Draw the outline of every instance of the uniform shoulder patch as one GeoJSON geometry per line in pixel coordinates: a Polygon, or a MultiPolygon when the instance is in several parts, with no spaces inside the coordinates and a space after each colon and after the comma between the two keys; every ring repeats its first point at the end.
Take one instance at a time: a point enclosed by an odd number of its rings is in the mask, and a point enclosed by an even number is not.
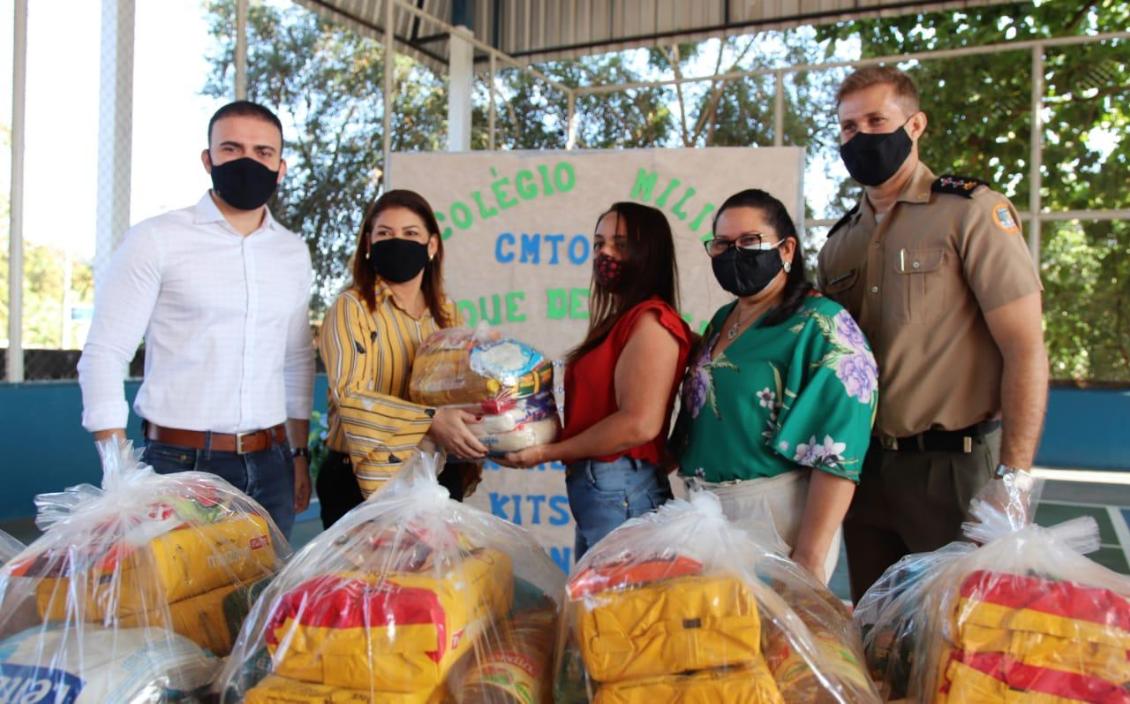
{"type": "Polygon", "coordinates": [[[830,238],[858,212],[860,205],[857,203],[842,216],[830,229],[827,235],[830,238]]]}
{"type": "Polygon", "coordinates": [[[985,181],[969,177],[950,175],[943,175],[935,180],[932,184],[931,190],[936,193],[943,193],[962,196],[968,198],[972,198],[975,190],[980,186],[988,186],[989,184],[985,181]]]}

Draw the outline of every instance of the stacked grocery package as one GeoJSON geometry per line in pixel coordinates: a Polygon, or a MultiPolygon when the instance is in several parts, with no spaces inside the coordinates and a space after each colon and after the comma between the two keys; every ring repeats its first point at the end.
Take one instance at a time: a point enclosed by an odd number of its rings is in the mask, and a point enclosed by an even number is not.
{"type": "Polygon", "coordinates": [[[280,704],[371,701],[395,704],[548,702],[559,599],[564,577],[532,537],[510,523],[451,500],[435,479],[435,456],[418,455],[411,459],[395,481],[309,543],[262,593],[220,679],[223,701],[253,704],[280,704]]]}
{"type": "MultiPolygon", "coordinates": [[[[87,702],[124,701],[163,701],[199,690],[211,681],[220,664],[217,657],[228,653],[248,608],[252,586],[276,573],[290,549],[265,510],[215,475],[192,472],[161,476],[137,461],[130,446],[115,443],[103,445],[104,478],[101,489],[85,485],[37,498],[39,526],[47,532],[0,570],[0,585],[5,603],[33,604],[36,624],[0,642],[0,671],[19,687],[43,693],[44,701],[87,702]]],[[[8,633],[4,623],[27,614],[6,610],[0,617],[0,632],[8,633]]]]}
{"type": "Polygon", "coordinates": [[[433,333],[417,351],[409,387],[409,397],[414,402],[429,406],[459,406],[475,414],[481,419],[467,426],[493,454],[502,454],[553,441],[561,427],[553,394],[553,363],[529,345],[484,330],[474,331],[463,328],[449,328],[433,333]]]}
{"type": "MultiPolygon", "coordinates": [[[[858,616],[868,632],[868,650],[876,676],[884,677],[893,697],[905,693],[909,700],[942,704],[965,702],[1034,702],[1064,704],[1075,702],[1130,703],[1130,578],[1114,573],[1082,556],[1098,547],[1098,530],[1093,518],[1084,517],[1046,529],[1014,518],[1031,512],[1013,510],[1011,520],[998,508],[1003,502],[977,500],[972,509],[980,523],[966,525],[966,535],[981,547],[951,546],[931,555],[911,556],[892,568],[861,603],[858,616]],[[916,568],[918,577],[900,588],[895,576],[916,568]],[[930,609],[910,609],[912,603],[932,605],[930,609]]],[[[1028,489],[1012,496],[1013,504],[1030,500],[1028,489]]]]}
{"type": "Polygon", "coordinates": [[[762,702],[769,704],[800,702],[879,702],[863,668],[857,634],[842,605],[792,563],[753,542],[748,534],[726,522],[715,496],[700,492],[687,501],[676,500],[645,516],[625,523],[583,556],[567,586],[569,620],[558,677],[558,702],[591,701],[600,704],[656,704],[660,702],[762,702]]]}

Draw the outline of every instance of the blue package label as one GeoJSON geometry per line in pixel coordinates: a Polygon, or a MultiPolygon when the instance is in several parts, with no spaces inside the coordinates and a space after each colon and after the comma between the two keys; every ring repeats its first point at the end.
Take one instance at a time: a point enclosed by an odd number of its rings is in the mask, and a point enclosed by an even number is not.
{"type": "Polygon", "coordinates": [[[77,676],[64,670],[7,663],[0,663],[0,704],[74,704],[85,683],[77,676]]]}

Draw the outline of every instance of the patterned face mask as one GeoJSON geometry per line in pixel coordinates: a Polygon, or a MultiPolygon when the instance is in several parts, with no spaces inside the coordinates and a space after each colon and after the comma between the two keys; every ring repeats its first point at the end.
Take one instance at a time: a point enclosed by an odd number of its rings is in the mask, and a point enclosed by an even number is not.
{"type": "Polygon", "coordinates": [[[601,287],[611,290],[615,290],[619,283],[622,277],[623,269],[622,262],[602,253],[595,257],[593,264],[594,268],[594,275],[597,282],[601,287]]]}

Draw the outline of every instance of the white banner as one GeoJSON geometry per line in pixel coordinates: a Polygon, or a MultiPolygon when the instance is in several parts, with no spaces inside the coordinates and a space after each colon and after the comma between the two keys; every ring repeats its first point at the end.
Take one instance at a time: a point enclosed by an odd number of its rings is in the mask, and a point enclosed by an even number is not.
{"type": "MultiPolygon", "coordinates": [[[[432,205],[443,229],[446,289],[470,327],[484,321],[558,359],[584,338],[588,322],[587,298],[591,275],[591,238],[597,219],[616,201],[635,201],[664,211],[675,233],[683,316],[697,333],[720,306],[732,299],[715,282],[701,241],[709,237],[713,215],[724,198],[745,188],[762,188],[783,201],[798,224],[803,221],[803,149],[790,147],[583,151],[428,153],[395,153],[391,159],[392,186],[420,192],[432,205]]],[[[564,570],[572,563],[573,531],[561,465],[547,465],[527,472],[488,466],[484,481],[469,503],[531,529],[564,570]]]]}

